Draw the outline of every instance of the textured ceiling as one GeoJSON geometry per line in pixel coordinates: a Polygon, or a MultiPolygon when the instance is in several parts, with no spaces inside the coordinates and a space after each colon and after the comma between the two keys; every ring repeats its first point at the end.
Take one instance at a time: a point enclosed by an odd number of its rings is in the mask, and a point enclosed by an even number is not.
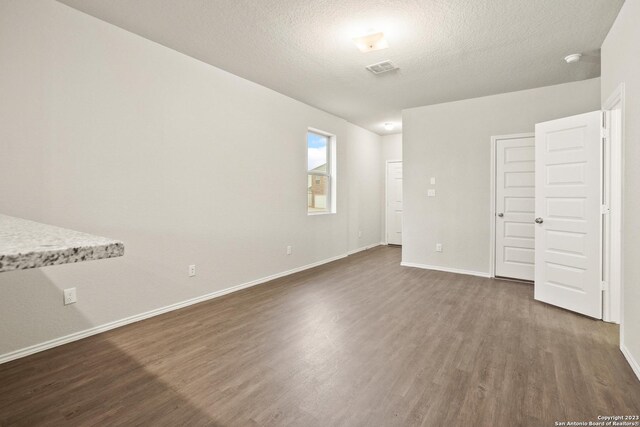
{"type": "Polygon", "coordinates": [[[380,134],[398,132],[385,132],[381,124],[388,121],[401,122],[401,109],[531,88],[596,77],[600,75],[599,49],[624,0],[208,0],[58,0],[63,3],[156,42],[341,117],[380,134]],[[370,30],[384,31],[390,45],[388,49],[366,53],[358,51],[351,39],[370,30]],[[376,76],[365,70],[365,65],[389,59],[400,67],[398,71],[376,76]],[[586,55],[580,63],[568,65],[561,58],[576,51],[586,55]]]}

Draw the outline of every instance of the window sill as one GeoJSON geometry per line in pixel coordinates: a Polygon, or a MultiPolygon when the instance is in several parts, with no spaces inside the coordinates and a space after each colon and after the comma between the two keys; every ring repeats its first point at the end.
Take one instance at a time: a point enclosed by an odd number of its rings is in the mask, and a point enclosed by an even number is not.
{"type": "Polygon", "coordinates": [[[336,214],[336,212],[308,212],[307,215],[310,216],[314,216],[331,215],[336,214]]]}

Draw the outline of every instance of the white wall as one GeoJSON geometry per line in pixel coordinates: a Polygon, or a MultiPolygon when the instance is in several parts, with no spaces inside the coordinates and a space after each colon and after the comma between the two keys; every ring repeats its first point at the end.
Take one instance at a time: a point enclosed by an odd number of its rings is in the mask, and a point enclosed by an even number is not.
{"type": "Polygon", "coordinates": [[[637,22],[640,18],[640,0],[627,0],[621,10],[602,47],[602,101],[605,102],[613,92],[623,82],[625,86],[624,149],[625,163],[623,205],[623,237],[624,243],[623,254],[624,264],[623,295],[624,293],[621,343],[626,355],[635,366],[636,374],[640,377],[640,265],[637,261],[640,256],[640,194],[637,189],[640,184],[640,171],[637,165],[640,154],[640,61],[640,26],[637,22]]]}
{"type": "Polygon", "coordinates": [[[122,258],[0,274],[0,355],[48,340],[344,254],[362,244],[380,242],[379,148],[379,137],[321,111],[81,13],[52,0],[0,1],[0,94],[0,212],[124,240],[127,254],[122,258]],[[306,216],[306,131],[309,126],[337,135],[338,198],[336,215],[306,216]],[[61,289],[77,286],[79,303],[63,308],[61,289]],[[197,264],[197,277],[187,278],[187,265],[197,264]],[[293,255],[285,256],[285,245],[293,245],[293,255]],[[357,230],[363,230],[362,242],[357,241],[357,230]],[[371,179],[375,186],[362,185],[371,179]],[[354,200],[348,195],[355,188],[354,200]]]}
{"type": "Polygon", "coordinates": [[[349,203],[348,207],[349,213],[349,251],[353,252],[365,248],[380,244],[381,236],[380,224],[382,215],[381,207],[383,198],[383,194],[380,190],[383,180],[383,170],[379,167],[381,154],[381,136],[352,124],[347,123],[347,138],[348,142],[346,157],[348,162],[349,184],[349,203]]]}
{"type": "Polygon", "coordinates": [[[385,135],[381,137],[382,154],[381,152],[382,161],[385,162],[388,160],[402,160],[402,134],[394,134],[390,135],[385,135]]]}
{"type": "Polygon", "coordinates": [[[404,110],[403,114],[404,200],[403,247],[403,262],[443,268],[456,269],[481,274],[489,274],[490,210],[490,136],[534,131],[535,123],[595,110],[600,107],[599,78],[584,81],[404,110]],[[436,177],[436,198],[427,198],[430,177],[436,177]],[[434,252],[436,243],[443,243],[443,253],[434,252]]]}

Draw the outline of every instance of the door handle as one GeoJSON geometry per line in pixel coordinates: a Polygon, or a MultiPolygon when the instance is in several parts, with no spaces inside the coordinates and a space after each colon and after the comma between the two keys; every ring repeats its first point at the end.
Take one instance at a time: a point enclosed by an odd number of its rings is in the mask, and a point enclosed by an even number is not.
{"type": "Polygon", "coordinates": [[[539,217],[535,219],[535,223],[540,224],[544,223],[543,222],[543,218],[539,217]]]}
{"type": "Polygon", "coordinates": [[[498,218],[499,217],[503,217],[504,215],[504,213],[500,212],[501,213],[497,213],[498,218]]]}

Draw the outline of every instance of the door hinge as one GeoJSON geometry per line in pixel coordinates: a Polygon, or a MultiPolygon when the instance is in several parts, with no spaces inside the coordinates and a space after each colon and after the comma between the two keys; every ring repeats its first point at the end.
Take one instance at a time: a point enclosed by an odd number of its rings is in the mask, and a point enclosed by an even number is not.
{"type": "Polygon", "coordinates": [[[601,290],[604,291],[608,290],[608,283],[605,281],[601,281],[600,286],[601,284],[601,290]]]}
{"type": "Polygon", "coordinates": [[[604,215],[609,214],[610,212],[610,207],[606,205],[601,205],[600,209],[600,213],[604,215]]]}
{"type": "Polygon", "coordinates": [[[606,111],[602,111],[602,128],[605,129],[606,129],[606,111]]]}

